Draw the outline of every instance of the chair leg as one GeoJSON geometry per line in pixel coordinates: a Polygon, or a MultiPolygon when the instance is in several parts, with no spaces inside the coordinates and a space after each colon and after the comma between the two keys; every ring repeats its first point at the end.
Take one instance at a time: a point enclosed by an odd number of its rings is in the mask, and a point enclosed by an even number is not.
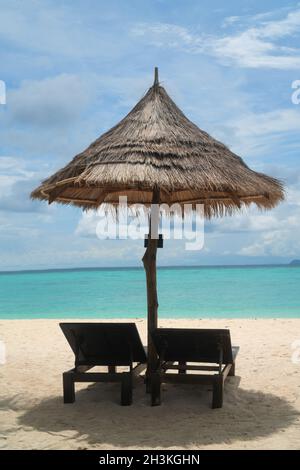
{"type": "Polygon", "coordinates": [[[233,362],[233,363],[228,374],[228,376],[235,376],[235,362],[233,362]]]}
{"type": "Polygon", "coordinates": [[[160,374],[157,372],[151,375],[151,404],[152,406],[156,406],[161,405],[161,378],[160,374]]]}
{"type": "Polygon", "coordinates": [[[73,403],[75,400],[75,386],[73,378],[73,374],[70,372],[67,372],[63,373],[63,395],[64,403],[73,403]]]}
{"type": "Polygon", "coordinates": [[[144,377],[144,384],[145,382],[146,392],[147,394],[151,393],[151,377],[146,373],[144,377]]]}
{"type": "Polygon", "coordinates": [[[223,404],[223,395],[224,387],[223,376],[221,375],[215,375],[213,381],[213,391],[212,408],[221,408],[223,404]]]}
{"type": "MultiPolygon", "coordinates": [[[[181,374],[186,374],[186,370],[181,370],[179,369],[178,373],[181,374]]],[[[186,366],[186,362],[179,362],[178,365],[181,366],[186,366]]]]}
{"type": "Polygon", "coordinates": [[[123,372],[122,374],[121,387],[121,405],[123,406],[127,406],[132,404],[132,373],[130,372],[123,372]]]}

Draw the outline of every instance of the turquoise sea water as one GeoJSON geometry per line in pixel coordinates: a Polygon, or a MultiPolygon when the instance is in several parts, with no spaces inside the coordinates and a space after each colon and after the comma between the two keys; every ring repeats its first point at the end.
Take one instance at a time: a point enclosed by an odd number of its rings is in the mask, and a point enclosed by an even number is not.
{"type": "MultiPolygon", "coordinates": [[[[255,267],[216,267],[162,268],[158,270],[159,316],[164,317],[216,318],[277,317],[300,317],[300,268],[283,266],[255,267]]],[[[72,270],[42,271],[0,274],[0,318],[117,318],[146,317],[146,308],[145,275],[143,269],[93,269],[81,270],[72,270]]]]}

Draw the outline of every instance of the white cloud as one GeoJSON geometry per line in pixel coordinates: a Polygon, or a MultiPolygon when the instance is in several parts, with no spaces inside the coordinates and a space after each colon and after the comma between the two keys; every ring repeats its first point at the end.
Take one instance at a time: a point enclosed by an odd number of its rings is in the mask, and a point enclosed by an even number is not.
{"type": "Polygon", "coordinates": [[[276,110],[263,113],[248,113],[247,115],[241,116],[228,123],[232,125],[240,137],[251,136],[259,136],[273,133],[290,132],[300,132],[300,110],[296,109],[280,109],[276,110]]]}
{"type": "Polygon", "coordinates": [[[300,191],[298,187],[287,190],[286,200],[283,204],[279,205],[270,215],[265,217],[265,223],[260,234],[254,238],[251,242],[239,250],[237,254],[249,256],[267,256],[290,257],[299,257],[300,253],[300,191]],[[270,216],[269,223],[267,221],[270,216]]]}
{"type": "Polygon", "coordinates": [[[223,20],[222,27],[226,28],[226,27],[230,26],[238,21],[239,21],[240,17],[238,16],[230,16],[228,17],[227,17],[223,20]]]}
{"type": "Polygon", "coordinates": [[[76,120],[79,116],[82,110],[88,102],[89,96],[88,88],[84,82],[75,75],[61,74],[61,75],[41,80],[27,80],[22,82],[18,89],[8,91],[7,100],[11,118],[15,124],[30,125],[34,125],[40,127],[44,126],[48,128],[53,126],[60,127],[76,120]]]}
{"type": "MultiPolygon", "coordinates": [[[[7,250],[0,248],[0,257],[1,269],[35,269],[54,268],[84,266],[88,267],[93,266],[101,267],[112,266],[137,266],[141,264],[142,252],[142,245],[139,246],[132,241],[110,240],[101,241],[97,240],[92,243],[90,239],[85,243],[84,239],[78,243],[74,235],[70,236],[58,237],[52,234],[46,238],[44,231],[36,233],[36,231],[21,227],[18,230],[16,225],[13,233],[7,232],[9,239],[15,241],[14,236],[17,238],[23,235],[23,242],[21,248],[17,251],[13,249],[7,250]],[[41,243],[41,237],[43,237],[43,243],[41,243]],[[47,243],[47,247],[45,249],[45,243],[47,243]],[[135,256],[131,256],[134,251],[135,256]]],[[[3,239],[0,232],[0,239],[3,243],[3,239]]]]}
{"type": "Polygon", "coordinates": [[[198,53],[206,51],[204,36],[199,36],[191,32],[186,28],[179,25],[166,23],[154,23],[156,24],[139,23],[132,28],[131,33],[135,36],[142,37],[144,36],[153,45],[160,47],[167,47],[180,49],[192,53],[198,53]]]}
{"type": "Polygon", "coordinates": [[[2,80],[0,80],[0,105],[5,105],[6,103],[6,85],[4,81],[2,80]]]}
{"type": "Polygon", "coordinates": [[[266,37],[277,38],[291,35],[299,32],[300,20],[300,9],[289,12],[286,17],[280,20],[274,21],[263,22],[261,27],[257,28],[258,35],[262,37],[266,37]]]}
{"type": "Polygon", "coordinates": [[[287,168],[273,166],[273,173],[277,176],[279,176],[288,183],[285,201],[281,203],[271,211],[265,212],[261,212],[253,205],[243,212],[232,217],[228,217],[212,220],[208,226],[208,239],[215,239],[215,244],[214,253],[222,246],[225,255],[265,259],[271,258],[284,261],[290,259],[300,256],[300,171],[296,168],[285,169],[287,168]]]}
{"type": "MultiPolygon", "coordinates": [[[[283,164],[281,171],[285,172],[289,169],[284,163],[283,158],[290,153],[297,155],[298,149],[298,139],[300,128],[300,107],[272,109],[271,111],[259,112],[252,111],[253,104],[245,99],[236,107],[228,105],[223,112],[225,117],[219,118],[223,108],[220,107],[220,113],[215,114],[215,121],[210,122],[205,127],[208,132],[216,138],[229,146],[232,151],[241,156],[252,167],[258,171],[263,171],[258,168],[263,164],[257,159],[262,156],[269,169],[267,173],[273,174],[273,167],[269,162],[281,156],[283,164]],[[225,111],[227,107],[227,115],[225,111]]],[[[200,128],[204,118],[193,119],[195,123],[199,122],[200,128]]],[[[293,179],[293,173],[288,177],[293,179]]],[[[281,178],[281,173],[277,175],[281,178]]]]}
{"type": "MultiPolygon", "coordinates": [[[[270,231],[262,235],[260,239],[252,244],[241,249],[238,254],[248,256],[267,256],[290,257],[299,257],[300,249],[300,242],[299,237],[294,233],[296,232],[291,231],[291,227],[281,229],[279,230],[270,231]]],[[[298,233],[299,233],[300,225],[299,222],[297,226],[298,233]]]]}
{"type": "Polygon", "coordinates": [[[292,187],[288,189],[288,198],[289,202],[291,205],[300,206],[300,188],[298,188],[292,187]]]}
{"type": "MultiPolygon", "coordinates": [[[[278,44],[279,39],[299,35],[300,23],[300,8],[288,13],[284,18],[275,20],[266,20],[264,16],[260,18],[254,17],[253,22],[259,26],[246,26],[244,30],[221,37],[210,35],[201,35],[179,25],[163,23],[149,24],[144,23],[138,25],[131,31],[134,35],[147,37],[151,44],[158,46],[176,48],[194,54],[206,54],[214,56],[223,63],[237,65],[241,67],[256,68],[295,69],[300,68],[300,49],[278,44]]],[[[239,26],[240,17],[230,17],[225,20],[225,26],[229,24],[239,26]]]]}
{"type": "Polygon", "coordinates": [[[233,217],[226,217],[222,219],[218,219],[212,223],[213,227],[220,232],[261,232],[261,231],[277,229],[278,227],[278,219],[271,213],[259,213],[256,208],[252,208],[240,214],[237,214],[233,217]]]}
{"type": "Polygon", "coordinates": [[[0,211],[25,212],[35,212],[44,210],[41,204],[30,200],[30,193],[34,187],[38,184],[39,176],[36,172],[29,169],[25,161],[22,159],[4,156],[0,156],[0,211]]]}
{"type": "Polygon", "coordinates": [[[272,40],[282,37],[280,36],[272,35],[270,30],[265,26],[260,28],[250,28],[240,33],[234,35],[221,38],[215,38],[210,42],[209,49],[212,55],[215,55],[219,60],[243,67],[256,68],[297,69],[300,65],[300,52],[298,49],[288,48],[277,44],[272,40]]]}
{"type": "Polygon", "coordinates": [[[288,137],[294,135],[297,139],[300,129],[300,109],[278,109],[261,113],[256,113],[248,110],[233,117],[228,119],[224,127],[224,138],[229,135],[231,136],[231,147],[237,154],[244,155],[248,157],[269,155],[287,151],[290,145],[288,137]]]}

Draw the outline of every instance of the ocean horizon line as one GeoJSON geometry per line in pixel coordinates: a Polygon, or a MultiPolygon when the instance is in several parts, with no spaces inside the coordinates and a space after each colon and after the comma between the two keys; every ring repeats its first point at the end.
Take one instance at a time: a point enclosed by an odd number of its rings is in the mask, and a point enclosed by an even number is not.
{"type": "MultiPolygon", "coordinates": [[[[143,266],[112,266],[96,267],[90,266],[92,267],[72,267],[50,268],[40,268],[12,270],[0,270],[0,275],[9,274],[15,274],[38,273],[58,272],[91,271],[106,271],[129,270],[144,270],[143,266]]],[[[183,269],[222,268],[242,268],[277,267],[300,267],[297,265],[293,265],[291,261],[290,263],[267,263],[245,264],[223,264],[183,265],[157,266],[157,269],[161,270],[176,269],[183,269]]]]}

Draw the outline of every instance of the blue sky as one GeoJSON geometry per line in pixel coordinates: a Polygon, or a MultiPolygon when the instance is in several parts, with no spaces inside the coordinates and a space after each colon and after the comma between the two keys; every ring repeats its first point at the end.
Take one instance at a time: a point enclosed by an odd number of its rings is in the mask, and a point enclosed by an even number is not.
{"type": "Polygon", "coordinates": [[[282,179],[287,187],[287,200],[272,212],[259,213],[255,207],[243,214],[206,223],[205,246],[200,252],[186,252],[181,241],[166,242],[164,249],[159,251],[159,264],[220,264],[285,262],[300,256],[300,169],[299,165],[300,121],[300,106],[292,103],[292,81],[300,79],[300,3],[284,1],[260,1],[133,0],[127,1],[75,0],[71,1],[37,0],[0,0],[0,79],[6,83],[6,105],[0,105],[0,270],[85,266],[140,266],[143,249],[141,241],[114,240],[106,241],[97,239],[95,232],[95,217],[91,214],[83,214],[79,209],[30,201],[29,192],[43,179],[65,164],[103,132],[120,120],[152,84],[154,66],[159,66],[161,82],[173,99],[197,125],[225,143],[252,167],[282,179]]]}

